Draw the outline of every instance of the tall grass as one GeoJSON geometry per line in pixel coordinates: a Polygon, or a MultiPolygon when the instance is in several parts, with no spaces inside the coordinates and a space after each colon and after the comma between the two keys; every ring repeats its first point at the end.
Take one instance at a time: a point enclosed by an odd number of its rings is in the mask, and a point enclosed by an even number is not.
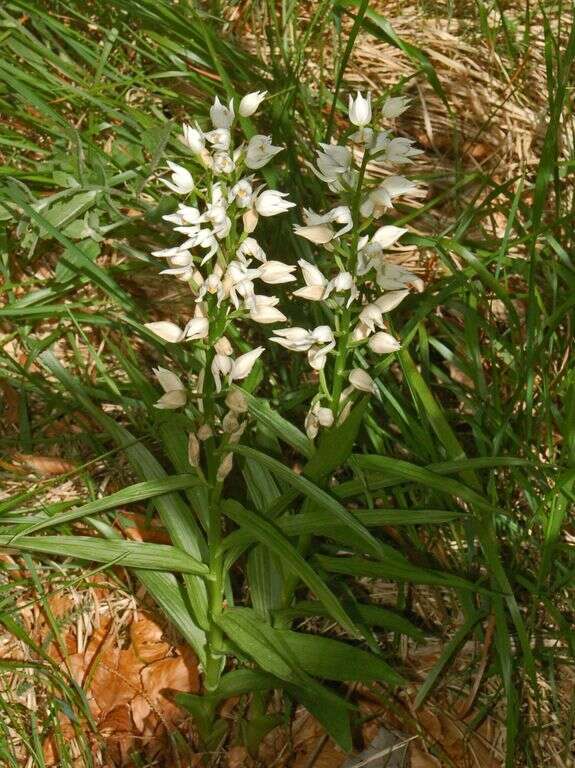
{"type": "MultiPolygon", "coordinates": [[[[356,590],[358,577],[398,583],[397,614],[407,625],[387,626],[387,633],[440,634],[445,650],[417,692],[416,708],[449,682],[451,664],[468,638],[484,644],[490,620],[496,628],[471,730],[504,702],[507,766],[545,764],[544,735],[562,664],[572,663],[575,641],[572,628],[574,556],[568,537],[575,476],[575,374],[572,362],[572,310],[575,302],[572,104],[570,100],[575,42],[575,27],[558,23],[560,7],[527,8],[521,20],[500,9],[495,26],[484,2],[467,8],[463,17],[498,54],[510,72],[528,57],[532,37],[543,35],[548,107],[537,170],[502,179],[496,170],[429,174],[430,198],[422,208],[400,210],[400,219],[424,234],[407,237],[436,266],[425,294],[412,295],[393,318],[403,350],[379,366],[380,402],[372,402],[357,432],[352,454],[341,454],[340,483],[332,494],[320,487],[319,474],[293,475],[288,468],[309,458],[304,437],[284,422],[302,423],[304,366],[276,350],[269,380],[263,383],[252,408],[259,425],[253,446],[241,448],[246,504],[255,511],[230,506],[225,512],[241,532],[226,542],[230,559],[244,552],[243,530],[259,531],[260,557],[247,560],[245,580],[262,625],[277,611],[275,626],[285,628],[310,608],[302,601],[278,608],[274,536],[279,532],[300,546],[298,557],[345,606],[340,623],[363,609],[356,590]],[[330,528],[349,499],[363,525],[375,529],[387,556],[374,563],[361,547],[343,565],[330,528]],[[446,627],[412,619],[413,584],[436,584],[446,627]],[[314,501],[294,515],[283,512],[296,498],[314,501]],[[437,220],[445,200],[453,200],[452,215],[437,220]],[[504,217],[504,231],[498,235],[491,223],[504,217]]],[[[316,142],[331,134],[344,105],[348,61],[358,34],[368,34],[399,48],[442,100],[456,125],[448,98],[427,53],[397,36],[388,20],[365,2],[326,0],[310,5],[305,22],[298,20],[298,3],[252,2],[242,10],[266,46],[265,61],[247,52],[221,8],[143,0],[84,3],[14,1],[0,8],[0,148],[4,156],[0,194],[3,294],[0,319],[5,336],[0,353],[0,375],[19,395],[17,425],[3,436],[4,449],[40,453],[56,449],[85,463],[121,448],[138,483],[107,505],[97,501],[87,471],[78,471],[86,503],[70,514],[56,504],[33,505],[42,484],[0,502],[0,545],[34,554],[31,564],[44,553],[132,567],[188,642],[200,652],[203,604],[196,587],[202,572],[202,493],[190,476],[182,440],[185,428],[150,408],[157,396],[146,375],[163,351],[142,325],[152,304],[159,317],[166,314],[164,287],[158,287],[148,251],[165,240],[164,203],[149,180],[168,156],[182,157],[176,126],[184,117],[205,115],[215,94],[230,96],[265,87],[271,93],[270,133],[288,148],[281,171],[302,199],[324,204],[322,188],[300,170],[316,142]],[[149,498],[171,536],[171,552],[115,541],[114,506],[149,498]],[[110,541],[86,554],[72,524],[80,519],[110,541]],[[72,414],[80,428],[73,438],[46,435],[45,426],[72,414]],[[309,77],[308,56],[320,63],[309,77]],[[169,557],[172,574],[160,567],[169,557]]],[[[39,746],[56,721],[33,716],[22,725],[22,712],[2,706],[3,760],[15,766],[9,744],[20,731],[34,765],[43,765],[39,746]]],[[[393,650],[377,648],[381,630],[365,608],[366,644],[380,656],[379,678],[392,689],[407,671],[393,650]]],[[[284,225],[266,231],[268,251],[291,261],[311,253],[284,225]]],[[[78,692],[41,657],[35,662],[72,703],[78,692]]],[[[24,633],[13,606],[3,603],[0,619],[9,632],[24,633]]],[[[564,760],[571,752],[574,709],[564,719],[564,760]]],[[[293,694],[301,680],[291,679],[285,688],[312,710],[312,694],[293,694]]],[[[245,632],[231,612],[223,629],[231,638],[245,632]]],[[[184,371],[193,363],[190,351],[173,353],[184,371]]],[[[320,666],[304,671],[329,679],[320,666]]],[[[338,467],[338,449],[325,460],[338,467]]]]}

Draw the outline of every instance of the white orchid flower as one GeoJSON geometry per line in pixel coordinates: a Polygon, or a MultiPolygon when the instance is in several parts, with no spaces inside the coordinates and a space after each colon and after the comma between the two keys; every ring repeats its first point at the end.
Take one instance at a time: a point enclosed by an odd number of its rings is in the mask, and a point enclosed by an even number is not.
{"type": "Polygon", "coordinates": [[[193,191],[195,185],[192,176],[188,170],[182,166],[167,160],[167,164],[172,172],[171,177],[171,181],[167,179],[161,178],[160,181],[166,185],[170,190],[178,194],[188,194],[193,191]]]}
{"type": "Polygon", "coordinates": [[[279,302],[279,298],[262,295],[255,295],[248,301],[249,309],[249,317],[255,322],[262,324],[271,324],[279,322],[285,322],[287,318],[276,306],[279,302]]]}
{"type": "Polygon", "coordinates": [[[184,329],[184,333],[186,340],[199,340],[207,338],[209,333],[209,323],[208,318],[201,316],[196,316],[189,321],[184,329]]]}
{"type": "Polygon", "coordinates": [[[267,95],[267,91],[255,91],[247,94],[241,99],[239,107],[239,114],[243,117],[250,117],[256,112],[260,105],[267,95]]]}
{"type": "Polygon", "coordinates": [[[293,281],[297,278],[292,274],[296,268],[295,266],[286,264],[279,261],[272,260],[268,261],[265,261],[259,269],[259,277],[264,283],[273,285],[285,283],[293,281]]]}
{"type": "Polygon", "coordinates": [[[295,234],[306,239],[315,244],[322,245],[329,243],[334,237],[334,230],[332,226],[328,224],[322,224],[304,225],[294,224],[293,229],[295,234]]]}
{"type": "Polygon", "coordinates": [[[228,196],[229,202],[235,201],[236,205],[240,208],[246,208],[251,205],[253,193],[253,189],[250,180],[246,179],[242,179],[232,186],[228,196]]]}
{"type": "Polygon", "coordinates": [[[146,323],[145,327],[154,334],[163,340],[172,343],[176,343],[180,341],[184,338],[184,331],[176,324],[170,321],[155,321],[157,322],[146,323]]]}
{"type": "Polygon", "coordinates": [[[246,378],[251,372],[257,360],[264,351],[264,347],[260,346],[242,355],[233,361],[232,369],[229,375],[229,379],[230,383],[236,380],[240,380],[246,378]]]}
{"type": "Polygon", "coordinates": [[[407,229],[398,227],[391,225],[388,225],[378,228],[371,238],[371,242],[376,243],[383,249],[389,248],[392,245],[404,234],[408,231],[407,229]]]}
{"type": "Polygon", "coordinates": [[[249,141],[246,152],[245,161],[246,166],[253,170],[261,168],[267,164],[274,156],[284,149],[281,147],[272,146],[272,141],[270,136],[260,135],[253,135],[249,141]]]}
{"type": "Polygon", "coordinates": [[[407,195],[411,197],[421,197],[426,195],[425,191],[418,188],[416,184],[402,176],[390,176],[377,188],[371,192],[361,204],[360,211],[363,216],[378,218],[389,209],[393,207],[393,200],[400,196],[407,195]]]}
{"type": "Polygon", "coordinates": [[[244,259],[248,256],[252,256],[261,262],[265,262],[267,258],[265,253],[255,238],[247,237],[242,242],[236,252],[237,256],[244,259]]]}
{"type": "Polygon", "coordinates": [[[176,212],[175,213],[162,216],[163,220],[173,223],[179,226],[190,225],[197,225],[202,221],[202,217],[198,208],[181,204],[179,204],[176,212]]]}
{"type": "Polygon", "coordinates": [[[212,146],[215,151],[226,151],[230,148],[231,142],[231,134],[229,129],[225,128],[218,128],[204,134],[205,137],[212,146]]]}
{"type": "Polygon", "coordinates": [[[382,331],[376,333],[369,339],[368,344],[369,348],[374,352],[378,354],[386,354],[398,351],[401,347],[401,344],[394,337],[387,333],[382,331]]]}
{"type": "Polygon", "coordinates": [[[306,417],[304,424],[307,436],[313,440],[317,436],[320,426],[330,428],[334,422],[334,416],[333,411],[329,408],[321,407],[320,402],[316,401],[311,407],[306,417]]]}
{"type": "Polygon", "coordinates": [[[362,128],[368,125],[371,121],[372,117],[371,99],[371,95],[368,91],[367,98],[364,98],[358,90],[355,100],[350,93],[349,98],[349,118],[352,124],[362,128]]]}
{"type": "Polygon", "coordinates": [[[318,171],[316,175],[326,182],[332,184],[338,181],[338,177],[345,174],[350,170],[352,157],[351,152],[349,148],[336,145],[331,145],[320,143],[320,147],[324,151],[316,150],[318,171]]]}
{"type": "Polygon", "coordinates": [[[296,205],[294,203],[284,199],[288,196],[288,193],[283,193],[276,190],[265,190],[257,196],[255,203],[255,208],[257,213],[265,217],[269,217],[283,213],[296,205]]]}
{"type": "Polygon", "coordinates": [[[229,129],[233,123],[234,117],[233,99],[229,101],[229,106],[227,107],[219,101],[218,95],[216,96],[213,104],[210,109],[210,118],[215,129],[229,129]]]}
{"type": "Polygon", "coordinates": [[[328,281],[319,269],[314,265],[303,259],[297,261],[301,269],[305,284],[305,287],[295,290],[292,295],[312,301],[321,301],[324,297],[325,291],[328,281]]]}
{"type": "Polygon", "coordinates": [[[423,281],[416,275],[404,267],[381,260],[376,266],[376,280],[380,288],[385,291],[395,291],[402,290],[409,287],[413,287],[418,291],[423,291],[424,287],[423,281]]]}
{"type": "Polygon", "coordinates": [[[212,170],[215,175],[230,175],[235,169],[235,163],[228,153],[224,151],[219,151],[214,154],[213,159],[212,170]]]}
{"type": "Polygon", "coordinates": [[[383,313],[389,312],[396,308],[404,299],[409,294],[409,290],[398,290],[394,291],[390,291],[384,294],[374,302],[383,313]]]}
{"type": "Polygon", "coordinates": [[[333,332],[330,326],[326,325],[317,326],[317,327],[310,333],[315,342],[322,344],[330,344],[335,342],[333,332]]]}
{"type": "Polygon", "coordinates": [[[231,373],[233,365],[232,358],[228,355],[217,353],[214,357],[211,366],[211,372],[215,383],[217,393],[221,392],[221,376],[226,377],[231,373]]]}
{"type": "Polygon", "coordinates": [[[203,132],[198,127],[194,128],[188,124],[184,123],[182,127],[183,133],[182,137],[183,143],[191,149],[196,155],[201,155],[205,148],[205,141],[203,132]]]}
{"type": "Polygon", "coordinates": [[[187,400],[187,394],[186,389],[180,378],[176,374],[165,368],[160,367],[152,369],[165,394],[155,403],[155,407],[159,409],[175,409],[184,406],[187,400]]]}
{"type": "Polygon", "coordinates": [[[309,365],[315,370],[319,371],[324,369],[328,353],[335,347],[335,341],[334,341],[323,346],[315,345],[308,350],[307,356],[309,365]]]}
{"type": "Polygon", "coordinates": [[[385,119],[392,119],[400,116],[408,107],[411,100],[407,97],[401,96],[399,97],[389,97],[384,103],[382,109],[382,117],[385,119]]]}
{"type": "Polygon", "coordinates": [[[227,295],[226,289],[222,280],[221,268],[216,268],[203,282],[198,292],[196,300],[197,303],[201,302],[204,298],[206,294],[216,295],[217,299],[217,306],[219,307],[222,301],[227,295]]]}
{"type": "Polygon", "coordinates": [[[378,134],[371,150],[375,160],[391,163],[400,164],[407,164],[413,162],[412,158],[423,154],[423,150],[418,149],[413,146],[414,141],[403,137],[390,138],[388,133],[384,131],[378,134]]]}
{"type": "Polygon", "coordinates": [[[194,273],[194,266],[192,254],[187,249],[171,257],[168,257],[168,262],[170,267],[160,271],[160,274],[168,274],[177,276],[181,279],[188,279],[192,277],[194,273]]]}
{"type": "Polygon", "coordinates": [[[357,342],[366,341],[364,340],[368,339],[372,331],[365,323],[360,320],[355,327],[352,333],[352,341],[357,342]]]}
{"type": "Polygon", "coordinates": [[[359,295],[359,291],[357,287],[353,276],[350,272],[344,271],[340,271],[333,279],[329,281],[325,289],[324,298],[328,298],[333,293],[343,293],[349,291],[350,294],[346,304],[348,308],[354,300],[356,300],[359,295]]]}
{"type": "Polygon", "coordinates": [[[378,392],[374,381],[368,373],[362,369],[358,368],[353,368],[349,375],[349,381],[352,387],[357,390],[373,394],[377,394],[378,392]]]}
{"type": "Polygon", "coordinates": [[[291,351],[305,351],[309,350],[315,341],[310,331],[301,327],[291,327],[274,330],[274,335],[270,340],[291,351]]]}
{"type": "Polygon", "coordinates": [[[297,235],[305,238],[317,244],[325,244],[338,237],[342,236],[352,229],[353,223],[351,211],[348,206],[338,206],[327,213],[322,215],[316,213],[309,209],[304,209],[304,219],[306,222],[306,226],[294,225],[294,231],[297,235]],[[343,224],[343,227],[336,232],[331,225],[333,223],[343,224]]]}
{"type": "Polygon", "coordinates": [[[359,315],[359,320],[373,333],[376,327],[383,329],[385,325],[383,321],[383,311],[374,303],[369,303],[363,307],[359,315]]]}

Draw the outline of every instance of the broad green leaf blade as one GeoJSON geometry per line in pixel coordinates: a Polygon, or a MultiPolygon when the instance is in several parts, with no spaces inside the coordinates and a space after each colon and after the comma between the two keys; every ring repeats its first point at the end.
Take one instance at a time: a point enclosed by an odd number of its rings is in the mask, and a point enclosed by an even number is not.
{"type": "Polygon", "coordinates": [[[392,685],[404,685],[406,680],[381,658],[367,651],[330,638],[301,633],[290,630],[276,630],[282,639],[299,660],[304,671],[313,676],[335,681],[385,682],[392,685]]]}
{"type": "Polygon", "coordinates": [[[288,691],[302,702],[324,725],[332,737],[346,750],[351,749],[351,737],[347,712],[352,707],[328,689],[322,686],[304,671],[298,659],[276,630],[259,618],[254,611],[246,608],[233,608],[228,610],[218,618],[218,624],[233,642],[265,671],[283,680],[288,691]]]}

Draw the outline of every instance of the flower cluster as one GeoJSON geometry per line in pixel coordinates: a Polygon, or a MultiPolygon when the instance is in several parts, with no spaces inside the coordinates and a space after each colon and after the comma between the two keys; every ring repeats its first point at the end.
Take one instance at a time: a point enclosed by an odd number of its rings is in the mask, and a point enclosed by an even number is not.
{"type": "MultiPolygon", "coordinates": [[[[261,291],[260,285],[273,286],[295,280],[295,267],[269,258],[253,235],[260,217],[272,217],[287,211],[295,205],[287,199],[287,194],[258,183],[254,172],[264,167],[282,149],[273,145],[270,136],[256,135],[236,141],[239,127],[235,125],[234,103],[222,104],[217,96],[210,110],[211,130],[205,131],[198,125],[184,124],[181,140],[193,154],[197,172],[168,161],[169,175],[159,180],[172,192],[182,198],[175,211],[163,217],[184,238],[179,245],[152,252],[167,265],[161,272],[188,284],[193,295],[193,315],[182,325],[168,320],[148,323],[147,328],[166,342],[175,343],[196,341],[196,353],[202,356],[202,370],[195,384],[198,411],[206,417],[190,440],[190,462],[199,467],[200,443],[213,437],[214,424],[218,421],[223,435],[219,447],[221,459],[216,478],[221,481],[231,468],[231,453],[224,453],[225,447],[238,440],[246,424],[240,422],[240,415],[246,412],[245,400],[239,390],[230,389],[230,385],[247,377],[265,348],[260,346],[238,355],[229,337],[237,340],[236,324],[238,320],[249,320],[261,324],[283,323],[287,318],[277,307],[280,298],[261,291]],[[214,396],[221,393],[227,409],[225,416],[217,417],[213,410],[214,396]]],[[[177,375],[160,367],[155,373],[165,393],[155,405],[159,408],[180,408],[188,401],[186,388],[177,375]]],[[[242,117],[253,116],[265,96],[265,92],[252,92],[241,100],[238,111],[242,117]]]]}
{"type": "MultiPolygon", "coordinates": [[[[392,171],[394,166],[410,164],[421,153],[408,138],[394,137],[388,129],[374,130],[371,96],[349,97],[349,120],[353,126],[344,145],[320,143],[313,171],[339,198],[333,208],[322,215],[310,209],[303,209],[303,224],[294,226],[295,234],[328,251],[328,272],[303,259],[298,262],[304,285],[293,292],[294,297],[323,304],[329,323],[315,328],[289,327],[275,330],[272,340],[289,350],[306,353],[310,366],[319,373],[319,390],[312,402],[305,424],[308,436],[313,439],[321,427],[329,427],[344,421],[353,405],[353,390],[378,394],[374,380],[364,368],[349,366],[357,347],[365,346],[370,352],[380,355],[397,351],[401,345],[387,329],[385,315],[399,305],[413,287],[421,291],[424,286],[418,277],[389,259],[389,250],[408,230],[388,223],[374,229],[381,217],[390,212],[398,198],[417,198],[426,194],[414,182],[392,171]],[[335,360],[333,366],[326,366],[330,356],[335,360]]],[[[382,119],[388,121],[398,117],[408,106],[407,100],[400,97],[386,99],[381,109],[382,119]]]]}

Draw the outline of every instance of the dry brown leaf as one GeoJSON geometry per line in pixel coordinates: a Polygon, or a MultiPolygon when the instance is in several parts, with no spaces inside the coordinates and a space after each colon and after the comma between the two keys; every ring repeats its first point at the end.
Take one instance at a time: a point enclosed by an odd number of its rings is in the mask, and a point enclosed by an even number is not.
{"type": "Polygon", "coordinates": [[[162,641],[163,631],[161,627],[146,615],[141,615],[139,619],[132,622],[130,626],[130,637],[136,654],[142,662],[150,663],[166,657],[170,650],[170,645],[162,641]]]}
{"type": "Polygon", "coordinates": [[[242,746],[233,746],[227,751],[226,760],[227,768],[249,768],[254,764],[252,759],[248,753],[246,747],[242,746]]]}
{"type": "Polygon", "coordinates": [[[54,477],[76,470],[76,465],[69,461],[56,457],[28,454],[23,454],[17,453],[13,457],[23,468],[32,473],[42,477],[54,477]]]}
{"type": "Polygon", "coordinates": [[[409,763],[410,768],[442,768],[441,762],[436,758],[425,752],[418,746],[410,744],[409,763]]]}

